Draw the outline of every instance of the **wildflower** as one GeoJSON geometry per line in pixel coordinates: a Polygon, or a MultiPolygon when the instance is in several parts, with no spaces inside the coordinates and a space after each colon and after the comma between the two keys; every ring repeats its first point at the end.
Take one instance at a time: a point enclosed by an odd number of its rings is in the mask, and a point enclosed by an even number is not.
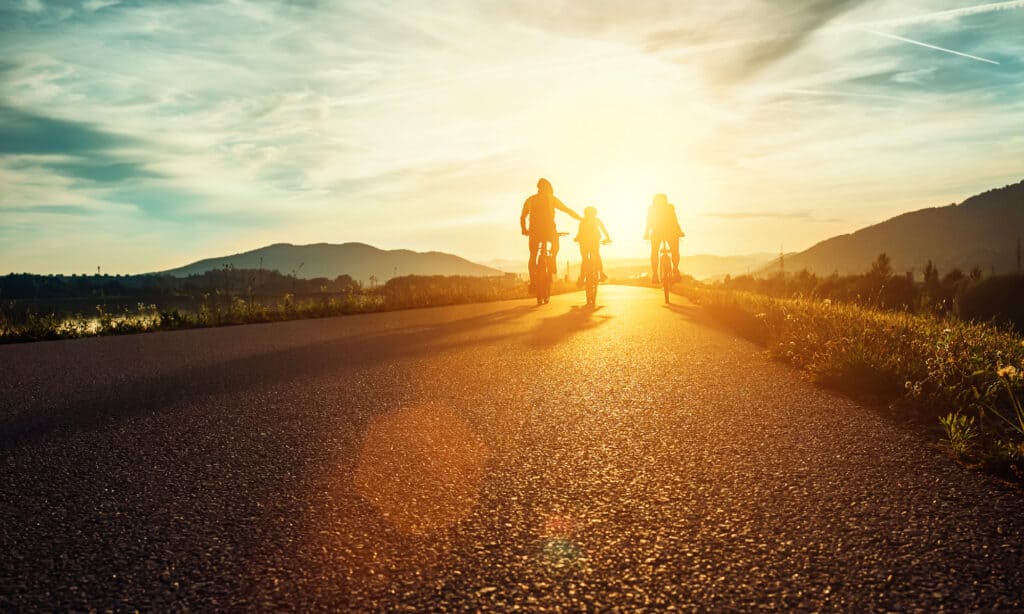
{"type": "Polygon", "coordinates": [[[944,334],[950,334],[952,333],[952,329],[950,328],[945,328],[943,331],[944,334]]]}
{"type": "MultiPolygon", "coordinates": [[[[832,302],[832,300],[828,298],[826,298],[825,300],[824,298],[823,304],[826,308],[827,307],[831,306],[832,302]]],[[[1022,342],[1022,345],[1024,345],[1024,342],[1022,342]]]]}
{"type": "Polygon", "coordinates": [[[767,319],[767,313],[762,312],[754,315],[755,318],[760,319],[767,319]]]}
{"type": "Polygon", "coordinates": [[[1015,379],[1018,375],[1018,369],[1012,365],[1008,365],[997,370],[997,375],[1009,379],[1015,379]]]}

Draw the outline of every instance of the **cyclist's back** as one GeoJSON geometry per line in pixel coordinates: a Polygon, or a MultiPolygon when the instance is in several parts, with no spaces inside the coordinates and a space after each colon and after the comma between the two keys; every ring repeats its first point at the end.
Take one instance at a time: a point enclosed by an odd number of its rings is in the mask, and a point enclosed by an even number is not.
{"type": "MultiPolygon", "coordinates": [[[[601,239],[603,234],[606,241],[610,242],[611,238],[603,223],[597,216],[597,211],[595,207],[589,206],[584,208],[584,215],[580,223],[578,232],[575,240],[579,243],[581,252],[581,264],[586,263],[592,258],[597,271],[600,276],[601,281],[607,280],[600,254],[601,239]]],[[[583,266],[581,266],[580,277],[577,284],[582,286],[584,274],[583,266]]]]}
{"type": "Polygon", "coordinates": [[[658,267],[658,251],[663,242],[667,243],[671,255],[673,266],[673,273],[678,280],[679,276],[679,264],[680,260],[679,249],[679,240],[684,234],[679,223],[675,208],[668,200],[666,194],[656,194],[648,211],[647,224],[644,239],[651,239],[651,255],[652,279],[656,284],[659,280],[658,267]]]}
{"type": "Polygon", "coordinates": [[[582,217],[561,202],[553,193],[553,187],[547,179],[541,178],[537,183],[537,193],[526,199],[523,206],[520,220],[522,233],[530,237],[530,253],[529,268],[531,275],[531,282],[539,247],[541,242],[551,242],[550,252],[553,259],[558,257],[559,243],[555,221],[555,209],[561,210],[578,220],[582,217]],[[526,225],[529,218],[529,226],[526,225]]]}
{"type": "Polygon", "coordinates": [[[565,207],[553,194],[540,192],[527,198],[524,204],[524,209],[529,215],[529,233],[532,240],[545,240],[556,234],[555,210],[558,205],[565,207]]]}

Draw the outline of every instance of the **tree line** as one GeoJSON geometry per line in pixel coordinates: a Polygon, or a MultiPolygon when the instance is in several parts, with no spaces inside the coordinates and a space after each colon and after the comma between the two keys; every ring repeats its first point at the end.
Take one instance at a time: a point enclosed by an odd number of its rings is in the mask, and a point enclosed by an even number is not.
{"type": "Polygon", "coordinates": [[[307,295],[314,294],[349,294],[359,292],[363,285],[348,274],[331,279],[324,277],[305,279],[283,274],[276,270],[240,269],[224,267],[183,278],[157,274],[137,275],[43,275],[24,273],[13,273],[0,277],[0,300],[108,297],[154,300],[165,297],[200,296],[204,294],[247,295],[267,296],[287,293],[307,295]]]}
{"type": "Polygon", "coordinates": [[[901,275],[892,269],[890,258],[883,252],[870,264],[865,273],[841,276],[836,273],[828,276],[819,276],[805,269],[793,274],[778,273],[767,277],[741,276],[735,277],[727,276],[719,283],[727,288],[754,292],[771,296],[791,298],[798,297],[845,302],[879,309],[953,315],[969,321],[993,321],[1014,326],[1018,330],[1024,330],[1024,277],[1020,274],[985,276],[978,266],[967,273],[957,268],[942,273],[929,259],[919,278],[910,272],[901,275]]]}

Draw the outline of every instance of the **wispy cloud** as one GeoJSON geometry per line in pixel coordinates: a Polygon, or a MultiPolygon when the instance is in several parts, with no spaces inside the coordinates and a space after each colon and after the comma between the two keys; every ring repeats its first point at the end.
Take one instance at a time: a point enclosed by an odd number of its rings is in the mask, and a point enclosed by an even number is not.
{"type": "Polygon", "coordinates": [[[95,213],[95,211],[87,207],[76,205],[34,205],[32,206],[0,207],[0,212],[11,214],[50,215],[73,216],[86,216],[95,213]]]}
{"type": "Polygon", "coordinates": [[[0,105],[0,128],[3,132],[3,139],[0,139],[0,154],[45,154],[49,153],[66,154],[105,152],[138,142],[134,137],[113,133],[96,127],[86,122],[65,120],[41,115],[7,106],[0,105]]]}
{"type": "Polygon", "coordinates": [[[789,56],[803,47],[816,33],[838,17],[862,4],[864,0],[813,0],[797,4],[788,3],[771,3],[754,6],[746,5],[737,8],[734,14],[720,14],[716,29],[686,18],[679,20],[686,25],[658,29],[647,35],[643,43],[645,48],[654,52],[684,52],[684,57],[694,52],[710,53],[714,58],[711,62],[715,80],[726,81],[744,79],[789,56]]]}
{"type": "MultiPolygon", "coordinates": [[[[19,268],[70,270],[76,250],[151,270],[179,264],[189,249],[210,253],[256,247],[261,243],[360,240],[392,247],[451,250],[478,259],[519,255],[518,208],[538,176],[549,175],[568,204],[591,203],[627,231],[655,192],[668,192],[689,217],[687,246],[700,252],[774,249],[784,234],[787,246],[813,242],[860,219],[961,198],[973,189],[1010,180],[1024,154],[1018,128],[1024,120],[1024,0],[959,7],[951,0],[856,0],[803,2],[627,0],[587,3],[396,1],[387,5],[330,0],[307,3],[205,3],[91,0],[85,4],[36,2],[1,5],[0,14],[0,260],[24,262],[19,268]],[[882,32],[935,47],[933,54],[911,53],[861,30],[882,32]],[[58,255],[46,245],[69,246],[58,255]]],[[[640,249],[622,237],[612,250],[640,249]]]]}
{"type": "Polygon", "coordinates": [[[1009,0],[1002,2],[987,3],[908,16],[895,17],[861,23],[852,27],[868,28],[891,27],[897,27],[926,24],[945,21],[952,21],[963,18],[995,12],[1019,9],[1024,9],[1024,0],[1009,0]]]}

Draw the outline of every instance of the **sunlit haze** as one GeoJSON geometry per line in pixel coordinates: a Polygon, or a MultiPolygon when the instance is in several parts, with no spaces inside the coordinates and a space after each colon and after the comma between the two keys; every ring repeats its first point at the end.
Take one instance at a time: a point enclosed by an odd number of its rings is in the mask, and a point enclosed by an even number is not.
{"type": "MultiPolygon", "coordinates": [[[[14,0],[0,10],[0,272],[146,272],[273,243],[364,242],[384,248],[449,251],[476,261],[527,257],[517,218],[538,177],[550,178],[557,196],[575,210],[593,204],[614,238],[608,257],[644,257],[643,218],[654,192],[668,193],[686,232],[683,252],[729,254],[798,249],[905,211],[948,203],[1021,179],[1024,138],[1024,0],[976,5],[938,0],[766,2],[384,2],[208,3],[14,0]]],[[[575,231],[575,221],[561,217],[561,230],[575,231]]]]}

